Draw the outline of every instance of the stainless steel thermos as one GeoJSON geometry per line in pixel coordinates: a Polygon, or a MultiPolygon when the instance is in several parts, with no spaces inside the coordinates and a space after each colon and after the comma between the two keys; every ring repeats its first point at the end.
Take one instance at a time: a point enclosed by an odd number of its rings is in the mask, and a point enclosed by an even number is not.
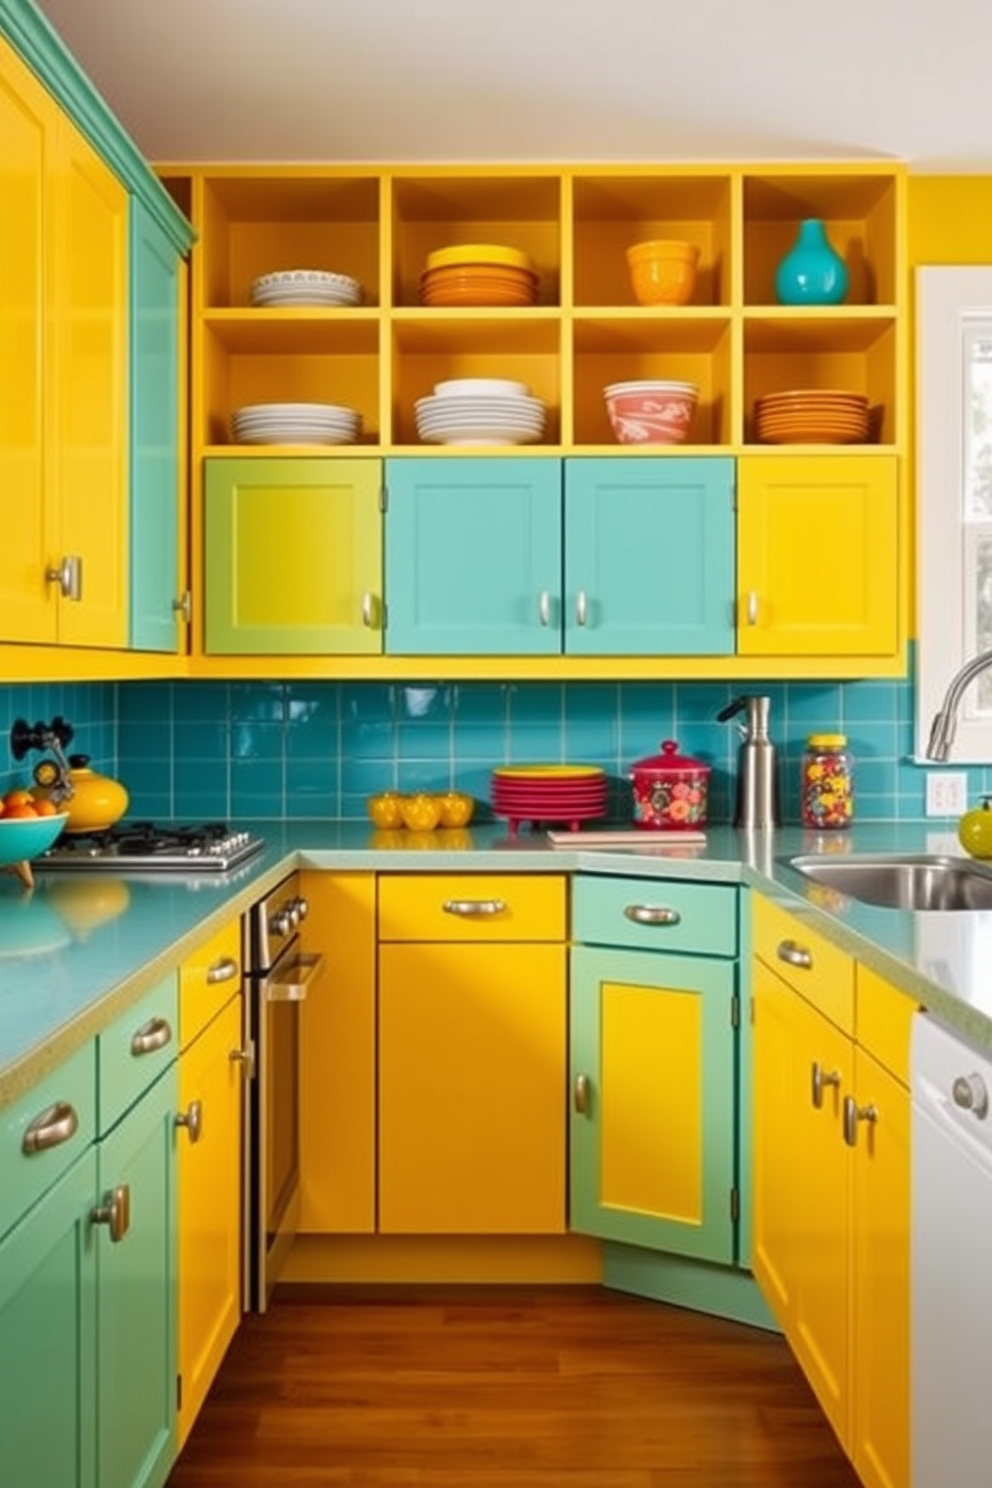
{"type": "Polygon", "coordinates": [[[761,829],[778,825],[780,818],[779,787],[775,747],[768,735],[770,700],[767,696],[748,696],[737,698],[717,715],[718,721],[727,721],[743,710],[746,714],[746,722],[738,724],[741,736],[739,752],[734,826],[747,829],[761,829]]]}

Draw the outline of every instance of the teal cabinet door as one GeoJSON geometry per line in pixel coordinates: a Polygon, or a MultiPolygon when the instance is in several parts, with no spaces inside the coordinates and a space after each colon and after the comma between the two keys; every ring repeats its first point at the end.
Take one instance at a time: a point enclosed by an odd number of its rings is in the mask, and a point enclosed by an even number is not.
{"type": "Polygon", "coordinates": [[[206,460],[205,465],[205,650],[211,654],[374,654],[381,651],[382,575],[381,463],[374,459],[266,457],[206,460]]]}
{"type": "Polygon", "coordinates": [[[130,641],[131,648],[175,653],[179,645],[176,605],[180,592],[179,564],[181,481],[179,327],[180,305],[180,259],[171,240],[142,201],[132,197],[130,227],[130,641]]]}
{"type": "Polygon", "coordinates": [[[97,1188],[95,1152],[89,1148],[0,1243],[0,1482],[15,1488],[103,1488],[97,1477],[94,1427],[96,1403],[95,1352],[95,1254],[89,1214],[97,1188]]]}
{"type": "Polygon", "coordinates": [[[556,655],[561,645],[561,463],[555,459],[452,458],[387,460],[387,508],[385,530],[385,588],[388,604],[386,652],[397,655],[556,655]]]}
{"type": "Polygon", "coordinates": [[[736,963],[692,956],[578,946],[571,949],[571,1032],[570,1211],[572,1228],[608,1239],[706,1261],[729,1263],[734,1259],[736,1092],[735,1021],[736,963]]]}
{"type": "Polygon", "coordinates": [[[735,651],[735,461],[722,457],[637,459],[580,457],[565,460],[564,526],[565,536],[564,650],[583,655],[726,655],[735,651]]]}
{"type": "Polygon", "coordinates": [[[115,1195],[126,1189],[129,1218],[126,1231],[115,1241],[110,1223],[93,1223],[97,1278],[97,1459],[99,1488],[161,1488],[168,1476],[176,1445],[175,1139],[174,1122],[178,1099],[176,1064],[172,1065],[98,1144],[98,1205],[108,1210],[115,1195]]]}

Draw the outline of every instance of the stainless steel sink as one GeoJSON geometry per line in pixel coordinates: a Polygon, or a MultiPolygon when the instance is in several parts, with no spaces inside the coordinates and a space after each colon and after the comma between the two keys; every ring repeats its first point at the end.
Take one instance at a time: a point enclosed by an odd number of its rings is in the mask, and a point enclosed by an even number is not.
{"type": "Polygon", "coordinates": [[[816,882],[867,904],[897,909],[935,911],[992,910],[992,867],[953,857],[932,854],[896,855],[852,854],[844,857],[798,856],[783,861],[816,882]]]}

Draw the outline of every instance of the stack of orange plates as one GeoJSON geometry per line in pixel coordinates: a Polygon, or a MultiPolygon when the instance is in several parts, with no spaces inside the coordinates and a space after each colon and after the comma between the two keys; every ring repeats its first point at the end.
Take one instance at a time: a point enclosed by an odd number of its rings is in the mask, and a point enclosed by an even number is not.
{"type": "Polygon", "coordinates": [[[859,393],[840,390],[787,390],[756,399],[754,407],[755,438],[761,442],[781,444],[794,443],[864,443],[869,441],[870,416],[867,397],[859,393]]]}
{"type": "Polygon", "coordinates": [[[428,255],[425,269],[420,278],[419,295],[422,304],[433,307],[444,306],[511,307],[530,306],[536,302],[539,280],[528,255],[519,250],[500,245],[480,244],[463,244],[437,250],[428,255]]]}
{"type": "Polygon", "coordinates": [[[508,818],[511,834],[523,822],[565,825],[576,831],[580,821],[604,817],[607,813],[607,779],[604,770],[597,766],[553,764],[534,764],[497,768],[492,772],[491,799],[495,814],[508,818]]]}

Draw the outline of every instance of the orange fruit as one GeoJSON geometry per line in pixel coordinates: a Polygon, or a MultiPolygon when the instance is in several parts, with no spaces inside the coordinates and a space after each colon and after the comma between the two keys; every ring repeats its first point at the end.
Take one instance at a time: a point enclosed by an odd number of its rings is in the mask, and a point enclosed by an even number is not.
{"type": "Polygon", "coordinates": [[[25,789],[11,789],[4,794],[2,799],[4,806],[8,809],[15,806],[32,805],[33,799],[29,791],[25,789]]]}
{"type": "Polygon", "coordinates": [[[37,813],[33,805],[27,803],[21,804],[8,805],[5,810],[4,815],[5,819],[36,818],[37,813]]]}
{"type": "Polygon", "coordinates": [[[41,798],[35,798],[33,803],[35,814],[39,817],[47,817],[59,814],[56,807],[49,799],[41,798]]]}

